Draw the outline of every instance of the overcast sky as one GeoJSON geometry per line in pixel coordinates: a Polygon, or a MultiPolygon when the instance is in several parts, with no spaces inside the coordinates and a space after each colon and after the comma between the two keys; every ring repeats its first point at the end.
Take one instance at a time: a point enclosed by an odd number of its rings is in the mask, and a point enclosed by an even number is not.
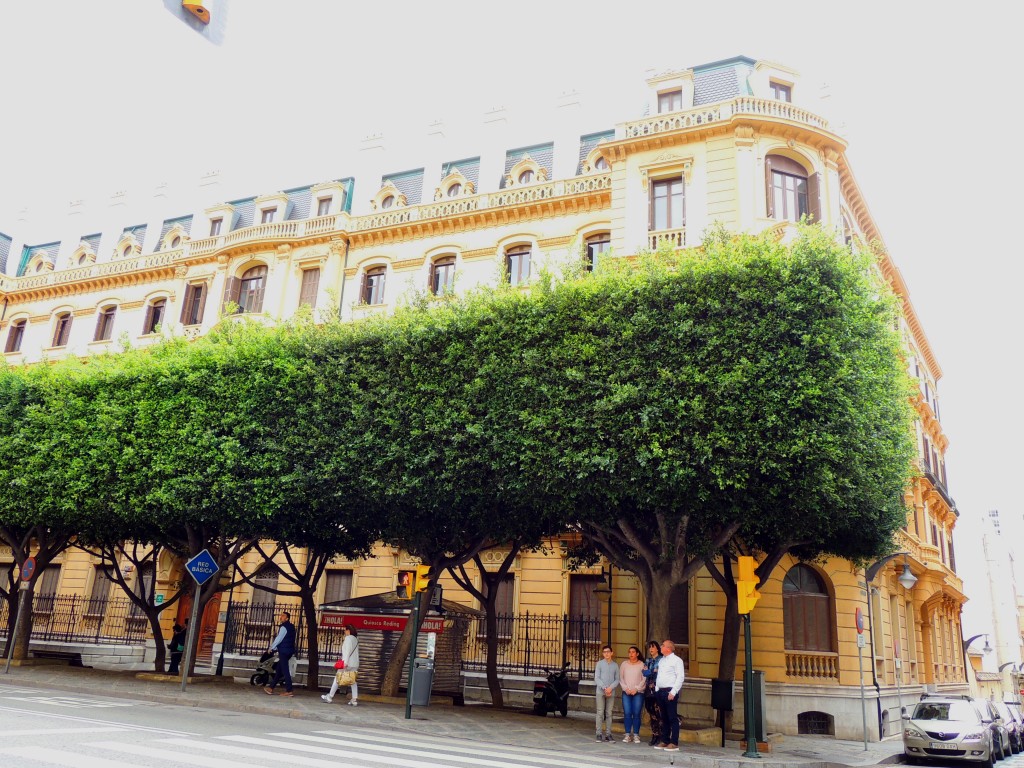
{"type": "Polygon", "coordinates": [[[215,25],[203,35],[177,17],[177,0],[53,0],[0,4],[0,231],[11,231],[25,206],[33,224],[64,220],[69,200],[104,201],[117,189],[150,193],[158,182],[186,188],[207,170],[254,180],[253,195],[342,176],[360,138],[373,132],[424,137],[426,124],[442,118],[451,132],[471,134],[485,109],[505,105],[514,121],[524,114],[543,119],[562,91],[577,90],[596,131],[641,114],[645,72],[692,66],[737,55],[780,62],[803,74],[806,93],[829,96],[820,108],[849,143],[851,163],[888,248],[904,276],[944,375],[939,384],[943,423],[952,444],[947,455],[949,485],[962,515],[957,538],[971,534],[971,520],[999,507],[1006,527],[1024,519],[1016,477],[1024,469],[1020,331],[1021,239],[1013,227],[1024,211],[1020,55],[1024,17],[1019,3],[987,0],[952,4],[913,1],[672,3],[570,2],[416,2],[358,3],[306,0],[210,0],[215,25]]]}

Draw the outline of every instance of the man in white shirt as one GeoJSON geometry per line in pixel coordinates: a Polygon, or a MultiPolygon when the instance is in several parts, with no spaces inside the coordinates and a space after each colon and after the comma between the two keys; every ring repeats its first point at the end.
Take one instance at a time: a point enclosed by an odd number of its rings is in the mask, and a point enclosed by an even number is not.
{"type": "Polygon", "coordinates": [[[685,667],[681,658],[675,654],[675,647],[673,641],[665,639],[661,646],[662,658],[657,668],[656,687],[656,696],[662,713],[661,724],[661,743],[655,745],[655,748],[670,751],[678,751],[679,721],[677,711],[678,697],[685,678],[685,667]]]}

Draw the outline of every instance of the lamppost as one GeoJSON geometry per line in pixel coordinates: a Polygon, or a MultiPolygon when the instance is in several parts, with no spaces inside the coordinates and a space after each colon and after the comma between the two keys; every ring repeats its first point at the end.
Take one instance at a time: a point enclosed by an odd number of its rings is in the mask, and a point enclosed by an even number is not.
{"type": "MultiPolygon", "coordinates": [[[[987,655],[993,650],[989,643],[989,637],[987,633],[980,633],[971,637],[964,641],[962,646],[963,654],[963,660],[965,668],[965,677],[968,673],[967,671],[970,666],[967,657],[967,652],[970,645],[976,640],[985,636],[985,644],[982,650],[983,654],[987,655]]],[[[977,674],[975,674],[976,690],[978,689],[977,682],[977,674]]]]}
{"type": "Polygon", "coordinates": [[[607,595],[608,606],[607,637],[607,643],[610,647],[612,643],[612,611],[613,607],[612,566],[609,562],[608,569],[602,568],[600,573],[602,580],[602,584],[594,589],[594,594],[601,595],[607,595]]]}
{"type": "MultiPolygon", "coordinates": [[[[871,640],[871,657],[872,679],[877,691],[877,679],[874,661],[874,629],[873,610],[871,596],[871,583],[883,566],[901,555],[904,559],[904,567],[903,572],[898,578],[899,583],[907,590],[912,589],[918,580],[911,571],[907,559],[908,552],[898,552],[879,559],[866,568],[864,584],[868,613],[869,636],[871,640]]],[[[864,751],[868,751],[866,701],[863,679],[863,635],[858,635],[858,649],[861,690],[864,751]]],[[[898,702],[902,712],[902,697],[899,681],[902,671],[897,669],[897,680],[898,702]]],[[[879,697],[878,708],[882,705],[879,697]]]]}

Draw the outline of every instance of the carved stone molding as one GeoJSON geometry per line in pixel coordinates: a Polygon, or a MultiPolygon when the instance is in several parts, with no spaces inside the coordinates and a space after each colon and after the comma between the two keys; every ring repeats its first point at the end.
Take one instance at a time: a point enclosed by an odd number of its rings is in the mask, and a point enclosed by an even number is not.
{"type": "Polygon", "coordinates": [[[691,181],[693,162],[693,158],[680,156],[672,153],[665,153],[655,158],[652,162],[640,166],[641,183],[644,190],[648,191],[650,180],[668,177],[680,173],[688,185],[691,181]]]}

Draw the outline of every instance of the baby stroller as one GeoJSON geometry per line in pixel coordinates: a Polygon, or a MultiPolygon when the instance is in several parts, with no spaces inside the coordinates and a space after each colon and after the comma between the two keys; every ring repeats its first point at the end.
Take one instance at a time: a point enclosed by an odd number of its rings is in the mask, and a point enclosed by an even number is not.
{"type": "Polygon", "coordinates": [[[277,664],[277,650],[265,652],[260,658],[260,662],[256,665],[256,671],[250,676],[250,684],[253,686],[268,686],[275,672],[277,664]]]}

